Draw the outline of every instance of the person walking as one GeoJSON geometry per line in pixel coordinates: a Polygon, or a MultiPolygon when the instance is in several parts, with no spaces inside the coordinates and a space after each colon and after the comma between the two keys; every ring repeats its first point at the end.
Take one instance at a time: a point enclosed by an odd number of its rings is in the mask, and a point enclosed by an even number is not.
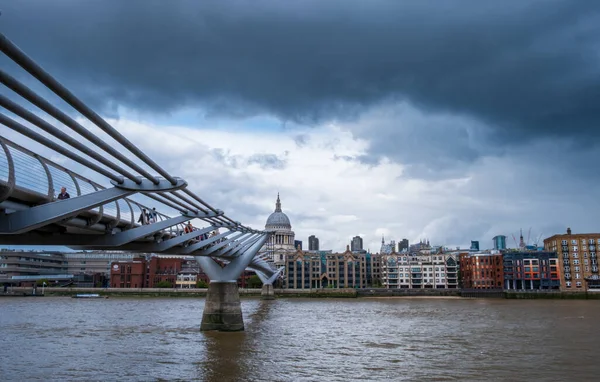
{"type": "Polygon", "coordinates": [[[142,225],[147,225],[148,223],[148,214],[146,209],[144,207],[138,219],[138,223],[139,223],[142,225]]]}
{"type": "Polygon", "coordinates": [[[149,213],[150,218],[149,220],[150,224],[156,223],[157,221],[158,216],[155,207],[153,207],[151,211],[149,213]]]}

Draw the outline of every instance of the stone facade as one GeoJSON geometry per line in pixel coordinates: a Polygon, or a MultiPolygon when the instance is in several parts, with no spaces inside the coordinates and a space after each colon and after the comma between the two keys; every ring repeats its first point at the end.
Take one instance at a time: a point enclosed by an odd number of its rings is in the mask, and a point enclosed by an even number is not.
{"type": "Polygon", "coordinates": [[[296,248],[294,246],[295,234],[292,230],[292,226],[288,217],[282,210],[280,198],[278,193],[275,210],[268,218],[265,226],[265,230],[275,232],[269,239],[261,250],[275,265],[279,266],[285,264],[286,255],[296,252],[296,248]]]}
{"type": "Polygon", "coordinates": [[[351,252],[348,247],[344,253],[324,253],[306,252],[298,250],[293,254],[286,256],[284,287],[291,289],[349,288],[361,288],[370,287],[379,280],[380,271],[379,264],[379,255],[375,255],[351,252]]]}

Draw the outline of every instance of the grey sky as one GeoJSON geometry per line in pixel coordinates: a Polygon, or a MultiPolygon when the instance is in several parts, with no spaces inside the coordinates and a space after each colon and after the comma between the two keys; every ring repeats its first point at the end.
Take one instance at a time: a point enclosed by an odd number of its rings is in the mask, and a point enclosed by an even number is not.
{"type": "MultiPolygon", "coordinates": [[[[286,2],[276,1],[176,1],[1,1],[0,30],[87,101],[110,116],[117,116],[119,106],[148,116],[170,114],[187,107],[202,109],[200,115],[240,119],[256,115],[270,115],[296,126],[318,127],[332,122],[369,144],[365,152],[358,156],[335,154],[342,160],[375,165],[385,159],[404,165],[403,173],[389,175],[406,179],[439,180],[470,176],[479,181],[469,191],[499,194],[495,179],[528,177],[502,194],[534,199],[545,192],[553,198],[574,193],[586,198],[600,182],[597,178],[589,179],[585,190],[571,188],[550,179],[547,170],[582,168],[565,181],[572,185],[587,179],[599,159],[600,103],[600,4],[596,2],[547,0],[531,1],[357,1],[347,0],[286,2]],[[492,164],[504,176],[488,177],[482,166],[492,164]]],[[[254,164],[266,170],[284,170],[288,164],[286,151],[276,149],[239,158],[222,149],[211,153],[235,168],[254,164]]],[[[305,133],[296,133],[295,142],[298,151],[313,143],[305,133]]]]}

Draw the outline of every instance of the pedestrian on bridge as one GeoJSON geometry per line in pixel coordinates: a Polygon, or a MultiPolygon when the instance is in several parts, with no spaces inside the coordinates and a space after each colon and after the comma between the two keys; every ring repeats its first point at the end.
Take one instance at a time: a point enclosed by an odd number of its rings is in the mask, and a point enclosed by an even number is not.
{"type": "Polygon", "coordinates": [[[149,213],[149,223],[152,224],[157,222],[158,216],[157,212],[155,207],[153,207],[151,211],[149,213]]]}
{"type": "Polygon", "coordinates": [[[62,200],[71,198],[70,197],[70,196],[66,189],[66,187],[62,187],[61,190],[60,194],[58,195],[57,199],[62,200]]]}
{"type": "Polygon", "coordinates": [[[147,210],[144,207],[138,219],[138,223],[139,223],[142,225],[147,225],[149,221],[149,218],[147,210]]]}

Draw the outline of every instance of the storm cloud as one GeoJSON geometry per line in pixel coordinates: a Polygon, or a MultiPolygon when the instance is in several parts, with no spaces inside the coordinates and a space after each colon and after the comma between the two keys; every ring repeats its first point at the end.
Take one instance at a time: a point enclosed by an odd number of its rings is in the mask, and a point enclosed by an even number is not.
{"type": "MultiPolygon", "coordinates": [[[[299,238],[316,233],[333,248],[344,248],[348,239],[362,232],[374,250],[384,234],[401,234],[413,240],[427,237],[441,244],[465,245],[472,239],[487,240],[497,234],[514,232],[524,224],[547,234],[563,231],[567,224],[575,230],[597,231],[597,221],[591,213],[600,207],[594,192],[600,182],[594,175],[600,158],[600,3],[559,0],[500,1],[494,0],[371,1],[345,0],[284,2],[275,0],[202,2],[194,1],[28,1],[1,2],[0,30],[52,74],[111,121],[131,139],[190,182],[190,186],[241,221],[262,227],[279,190],[299,238]]],[[[0,66],[18,77],[20,72],[3,57],[0,66]]]]}
{"type": "Polygon", "coordinates": [[[97,1],[33,1],[4,3],[1,24],[5,34],[97,107],[106,109],[117,104],[151,113],[172,111],[183,107],[200,106],[212,113],[242,116],[265,113],[302,124],[316,124],[331,120],[353,120],[374,105],[392,101],[408,102],[421,111],[466,116],[489,128],[493,139],[504,143],[544,136],[570,136],[581,139],[596,133],[600,118],[600,54],[600,6],[594,2],[552,1],[413,1],[339,1],[324,2],[234,1],[207,2],[97,1]]]}

